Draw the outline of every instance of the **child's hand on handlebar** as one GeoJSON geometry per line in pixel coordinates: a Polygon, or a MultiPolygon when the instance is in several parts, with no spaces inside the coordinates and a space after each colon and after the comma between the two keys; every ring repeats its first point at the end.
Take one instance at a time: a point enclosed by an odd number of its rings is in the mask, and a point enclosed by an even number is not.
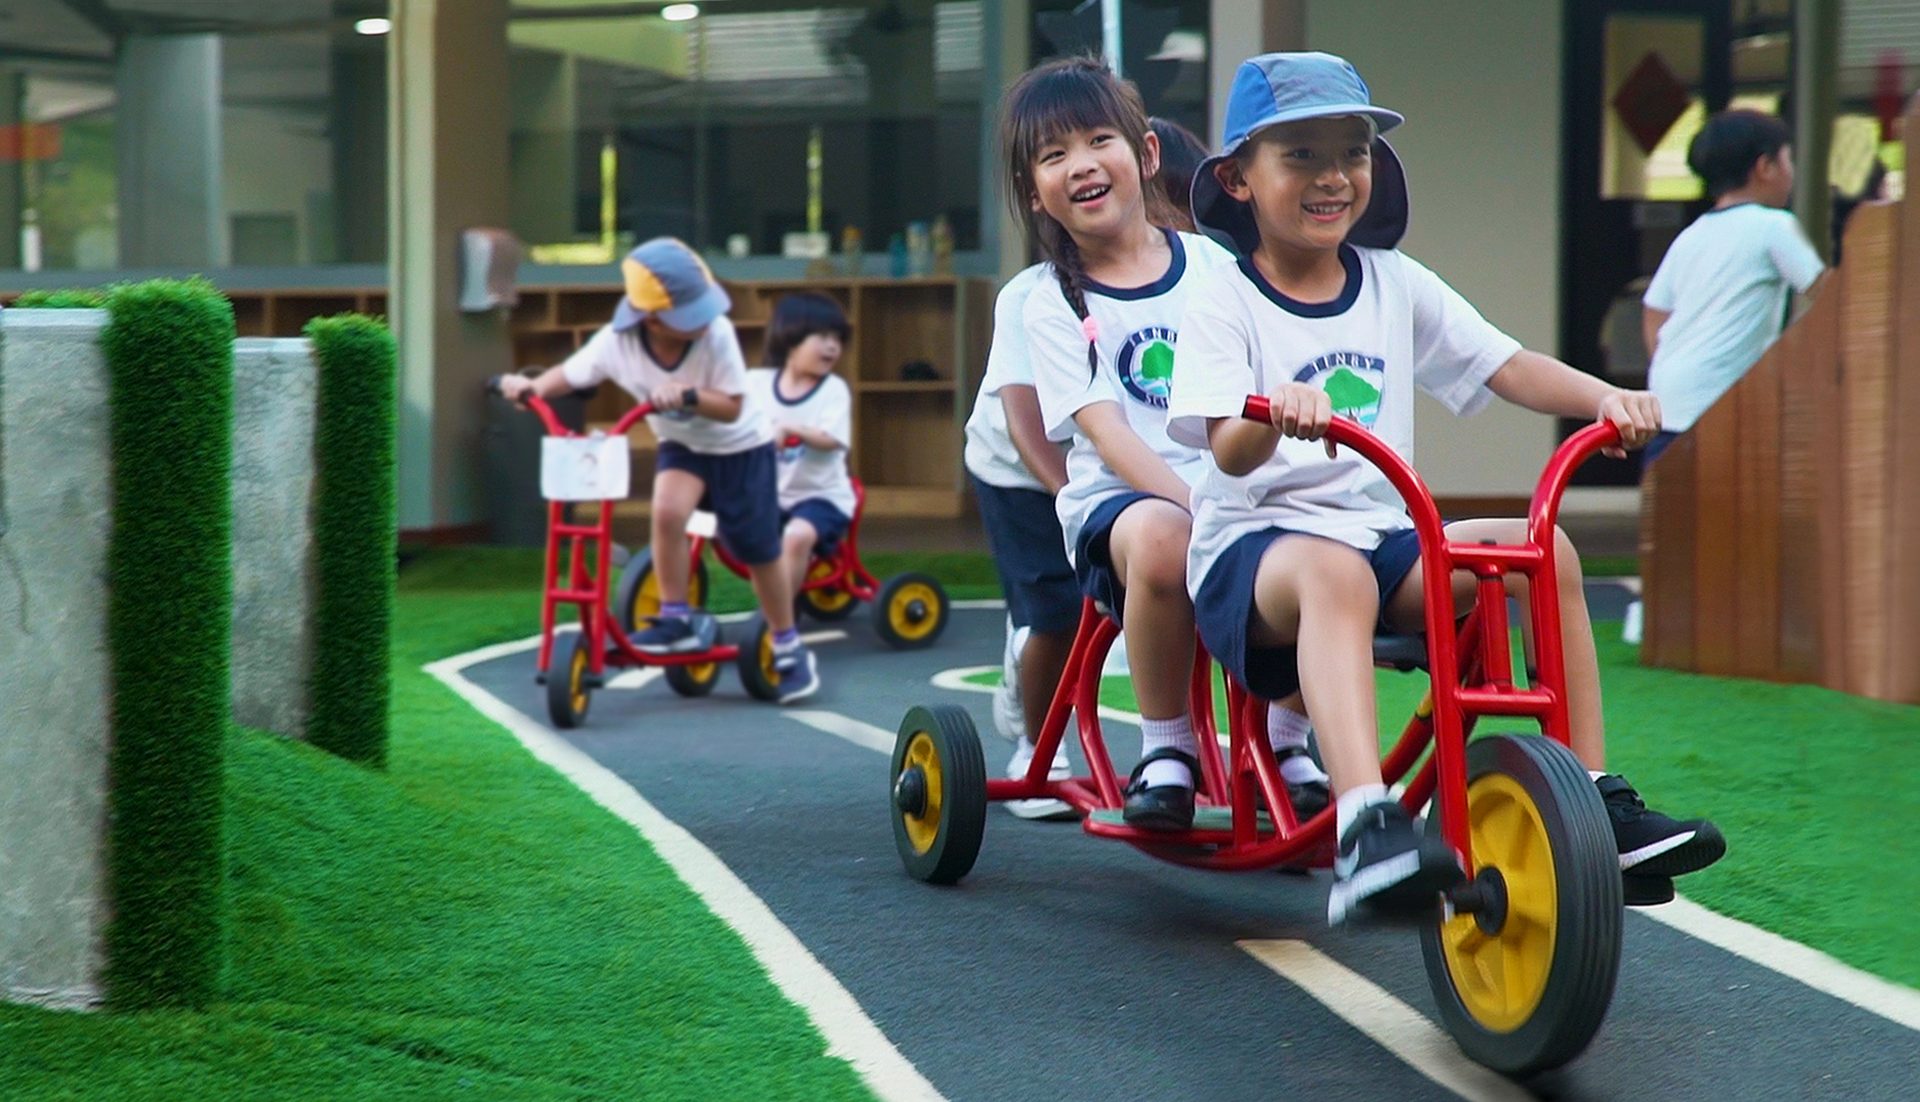
{"type": "MultiPolygon", "coordinates": [[[[1323,390],[1306,384],[1289,382],[1281,384],[1269,395],[1271,423],[1283,436],[1306,440],[1317,440],[1325,437],[1333,415],[1330,399],[1323,390]]],[[[1325,446],[1328,458],[1336,457],[1335,445],[1331,439],[1325,439],[1325,446]]]]}
{"type": "Polygon", "coordinates": [[[1661,414],[1657,397],[1650,392],[1615,389],[1601,401],[1596,420],[1614,425],[1620,433],[1623,446],[1603,448],[1603,453],[1614,458],[1624,458],[1627,449],[1636,449],[1651,441],[1661,428],[1661,414]]]}
{"type": "Polygon", "coordinates": [[[698,388],[690,385],[669,382],[654,388],[649,398],[656,411],[667,413],[692,410],[697,404],[699,397],[698,388]]]}
{"type": "Polygon", "coordinates": [[[534,380],[518,374],[508,374],[496,377],[493,381],[493,388],[502,396],[515,404],[524,405],[527,398],[533,394],[535,389],[534,380]]]}

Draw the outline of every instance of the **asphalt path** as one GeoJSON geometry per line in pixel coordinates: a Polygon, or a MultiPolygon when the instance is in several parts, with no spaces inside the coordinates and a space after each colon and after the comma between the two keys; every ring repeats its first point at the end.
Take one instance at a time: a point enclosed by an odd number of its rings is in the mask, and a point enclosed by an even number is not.
{"type": "MultiPolygon", "coordinates": [[[[910,705],[943,701],[968,707],[979,726],[990,772],[1003,766],[1011,745],[992,734],[989,695],[934,687],[938,672],[998,660],[1003,614],[962,608],[935,649],[906,653],[887,650],[861,615],[841,626],[846,638],[819,642],[824,689],[786,711],[748,699],[730,670],[711,698],[683,701],[660,682],[596,693],[585,727],[561,734],[710,848],[853,995],[896,1047],[949,1099],[1446,1099],[1460,1097],[1571,1099],[1887,1099],[1920,1097],[1920,1036],[1906,1027],[1629,911],[1621,976],[1607,1021],[1590,1049],[1570,1066],[1522,1085],[1447,1074],[1464,1060],[1434,1037],[1437,1015],[1415,934],[1398,929],[1328,929],[1324,918],[1328,875],[1216,874],[1168,865],[1064,823],[1028,823],[991,808],[981,858],[960,885],[939,889],[908,878],[895,852],[888,809],[888,761],[881,752],[820,729],[838,725],[889,738],[910,705]],[[1306,959],[1331,979],[1301,986],[1261,960],[1276,943],[1280,955],[1306,959]]],[[[547,723],[531,649],[467,667],[464,676],[514,709],[547,723]]],[[[1136,728],[1106,724],[1122,770],[1138,755],[1136,728]]],[[[1617,615],[1628,594],[1600,585],[1592,595],[1597,615],[1617,615]]],[[[1757,860],[1758,840],[1733,838],[1731,860],[1757,860]]]]}

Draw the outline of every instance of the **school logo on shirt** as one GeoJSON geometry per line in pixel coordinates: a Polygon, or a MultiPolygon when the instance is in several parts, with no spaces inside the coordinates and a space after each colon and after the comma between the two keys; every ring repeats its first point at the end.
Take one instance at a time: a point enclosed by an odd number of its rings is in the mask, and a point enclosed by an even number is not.
{"type": "Polygon", "coordinates": [[[1126,392],[1136,400],[1154,408],[1164,410],[1168,405],[1177,331],[1168,327],[1155,326],[1139,330],[1129,336],[1120,349],[1116,363],[1117,374],[1126,392]]]}
{"type": "Polygon", "coordinates": [[[777,448],[777,463],[784,465],[798,462],[803,456],[805,452],[805,444],[797,443],[790,446],[781,446],[777,448]]]}
{"type": "Polygon", "coordinates": [[[1320,387],[1328,396],[1335,414],[1354,420],[1371,430],[1378,418],[1384,382],[1385,360],[1357,352],[1335,352],[1318,357],[1297,371],[1293,381],[1320,387]]]}

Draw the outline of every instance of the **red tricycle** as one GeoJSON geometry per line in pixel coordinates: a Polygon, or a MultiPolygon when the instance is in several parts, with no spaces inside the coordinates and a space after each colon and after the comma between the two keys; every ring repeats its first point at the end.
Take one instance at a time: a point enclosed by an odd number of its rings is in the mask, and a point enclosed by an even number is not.
{"type": "MultiPolygon", "coordinates": [[[[1335,417],[1328,436],[1381,468],[1407,504],[1420,540],[1427,603],[1426,636],[1381,639],[1375,662],[1429,673],[1430,689],[1381,765],[1386,784],[1408,778],[1400,802],[1413,814],[1434,801],[1426,829],[1443,834],[1470,875],[1435,902],[1433,917],[1419,929],[1423,955],[1444,1025],[1471,1059],[1518,1077],[1565,1064],[1585,1049],[1608,1010],[1621,958],[1623,887],[1608,815],[1588,772],[1571,751],[1555,572],[1555,527],[1560,500],[1574,468],[1620,436],[1611,425],[1593,425],[1571,436],[1552,457],[1532,496],[1525,544],[1506,546],[1448,541],[1433,499],[1409,463],[1357,423],[1335,417]],[[1524,687],[1514,685],[1504,575],[1527,575],[1539,674],[1524,687]],[[1542,736],[1493,734],[1468,741],[1476,720],[1489,715],[1537,720],[1542,736]],[[1478,587],[1473,609],[1456,625],[1452,575],[1471,571],[1478,587]]],[[[955,883],[971,869],[981,845],[988,801],[1052,797],[1083,811],[1086,833],[1126,842],[1157,858],[1194,867],[1234,871],[1331,864],[1336,839],[1331,805],[1304,822],[1294,813],[1266,734],[1266,704],[1233,681],[1227,686],[1228,736],[1224,761],[1215,731],[1212,661],[1198,651],[1190,708],[1202,764],[1193,829],[1175,833],[1139,830],[1122,822],[1123,788],[1101,734],[1098,707],[1101,670],[1119,628],[1090,601],[1085,604],[1070,659],[1024,779],[989,779],[970,713],[954,705],[916,706],[903,718],[892,757],[890,807],[897,849],[910,876],[934,883],[955,883]],[[1090,775],[1057,782],[1046,778],[1072,711],[1090,775]]],[[[1266,421],[1267,401],[1249,398],[1244,415],[1266,421]]]]}
{"type": "MultiPolygon", "coordinates": [[[[536,678],[546,686],[550,720],[563,730],[579,726],[587,715],[593,690],[606,685],[606,668],[662,667],[668,686],[683,697],[705,696],[718,684],[721,663],[733,662],[749,695],[768,702],[778,698],[771,632],[762,616],[752,616],[745,634],[747,646],[727,645],[715,622],[712,646],[694,653],[658,654],[638,651],[628,637],[660,611],[660,597],[650,551],[643,550],[626,565],[611,606],[606,581],[611,575],[613,501],[600,500],[597,518],[589,524],[569,521],[566,501],[549,500],[541,621],[542,637],[536,660],[536,678]],[[581,625],[570,650],[564,677],[550,676],[558,605],[578,605],[581,625]],[[561,582],[563,541],[566,582],[561,582]]],[[[857,506],[848,534],[831,554],[815,559],[797,605],[826,620],[850,616],[856,600],[874,601],[881,638],[899,648],[927,647],[940,635],[949,619],[949,602],[939,582],[928,575],[909,572],[878,586],[857,557],[857,535],[862,508],[857,506]]],[[[690,535],[693,550],[688,602],[703,607],[709,590],[701,535],[690,535]]],[[[540,418],[549,436],[578,439],[541,397],[529,396],[524,403],[540,418]]],[[[643,402],[621,416],[606,435],[621,438],[654,407],[643,402]]],[[[745,578],[746,567],[713,540],[715,554],[734,572],[745,578]]],[[[864,489],[855,482],[857,501],[864,505],[864,489]]]]}
{"type": "MultiPolygon", "coordinates": [[[[857,478],[852,480],[856,503],[848,531],[829,552],[813,556],[805,582],[795,597],[796,612],[823,623],[842,621],[853,615],[860,601],[873,607],[875,630],[883,642],[898,651],[930,647],[943,632],[949,620],[950,604],[942,584],[929,574],[908,571],[880,583],[862,563],[857,547],[866,498],[865,487],[857,478]]],[[[660,601],[650,548],[636,553],[623,573],[615,607],[624,625],[636,625],[658,612],[660,601]]],[[[749,568],[719,540],[710,538],[710,521],[698,525],[705,534],[690,532],[692,571],[689,588],[690,604],[703,608],[710,589],[703,549],[710,546],[722,566],[741,579],[749,579],[749,568]]]]}

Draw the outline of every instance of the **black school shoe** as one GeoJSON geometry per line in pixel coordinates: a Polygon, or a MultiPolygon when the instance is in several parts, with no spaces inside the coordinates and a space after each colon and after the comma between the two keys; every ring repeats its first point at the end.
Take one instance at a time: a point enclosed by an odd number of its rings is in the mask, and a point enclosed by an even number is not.
{"type": "Polygon", "coordinates": [[[1367,805],[1343,834],[1334,866],[1336,879],[1329,896],[1328,919],[1335,926],[1359,914],[1382,918],[1421,918],[1433,915],[1439,894],[1465,878],[1453,849],[1438,835],[1428,835],[1397,801],[1389,799],[1367,805]]]}
{"type": "Polygon", "coordinates": [[[1623,873],[1636,877],[1669,878],[1705,869],[1725,855],[1726,843],[1722,834],[1711,822],[1701,819],[1679,821],[1647,807],[1630,783],[1618,775],[1608,774],[1596,780],[1614,830],[1623,873]]]}
{"type": "Polygon", "coordinates": [[[1163,785],[1148,787],[1143,780],[1144,767],[1153,762],[1163,760],[1179,761],[1187,766],[1196,785],[1200,776],[1199,762],[1194,756],[1172,748],[1161,748],[1144,756],[1133,769],[1124,792],[1123,822],[1138,829],[1157,831],[1183,831],[1191,828],[1194,820],[1195,790],[1193,786],[1163,785]]]}
{"type": "MultiPolygon", "coordinates": [[[[1282,771],[1282,779],[1289,800],[1299,822],[1307,822],[1331,804],[1332,798],[1329,783],[1324,780],[1311,781],[1297,784],[1286,780],[1282,771]]],[[[1295,756],[1304,756],[1308,754],[1304,748],[1291,746],[1275,751],[1276,766],[1295,756]]]]}

